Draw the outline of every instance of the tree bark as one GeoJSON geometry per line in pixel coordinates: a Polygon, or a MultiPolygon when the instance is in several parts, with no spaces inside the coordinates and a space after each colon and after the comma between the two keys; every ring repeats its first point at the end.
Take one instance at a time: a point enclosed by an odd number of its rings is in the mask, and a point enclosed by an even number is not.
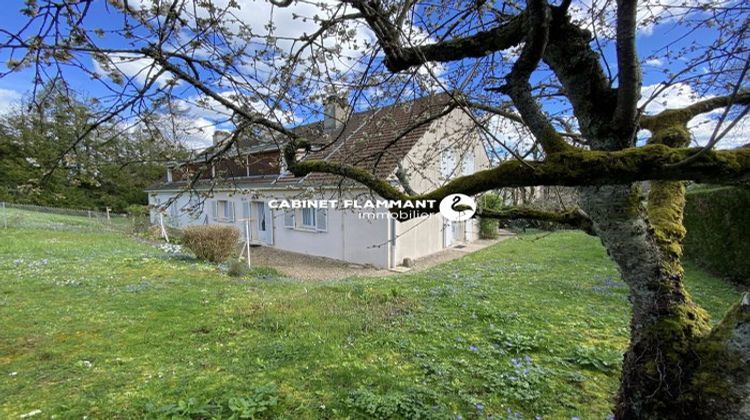
{"type": "MultiPolygon", "coordinates": [[[[750,418],[750,304],[746,298],[729,312],[718,326],[711,330],[708,313],[693,302],[683,283],[682,242],[686,233],[683,223],[685,196],[684,181],[651,181],[647,201],[642,199],[640,184],[588,187],[581,188],[581,206],[592,219],[596,233],[621,271],[623,279],[629,287],[632,307],[631,340],[623,361],[622,376],[615,407],[615,418],[622,419],[750,418]]],[[[685,121],[678,121],[654,130],[652,141],[669,147],[682,147],[690,141],[685,121]]]]}
{"type": "MultiPolygon", "coordinates": [[[[682,283],[682,268],[679,262],[680,250],[676,249],[672,240],[662,240],[662,234],[678,236],[685,235],[681,223],[682,207],[671,196],[665,200],[673,211],[669,217],[679,217],[680,221],[673,225],[674,231],[662,232],[652,224],[642,205],[639,185],[588,187],[582,189],[582,207],[594,221],[595,231],[620,269],[623,279],[630,289],[630,300],[632,305],[631,340],[623,362],[622,377],[614,414],[618,419],[671,418],[686,418],[692,410],[680,400],[687,392],[689,383],[685,378],[697,363],[693,344],[709,330],[707,313],[692,302],[682,283]]],[[[662,193],[653,194],[664,187],[673,193],[676,185],[652,186],[652,198],[662,193]]]]}

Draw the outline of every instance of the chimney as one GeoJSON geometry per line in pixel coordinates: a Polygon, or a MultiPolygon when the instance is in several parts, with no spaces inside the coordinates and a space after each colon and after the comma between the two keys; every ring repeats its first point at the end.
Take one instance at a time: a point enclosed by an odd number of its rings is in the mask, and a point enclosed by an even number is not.
{"type": "Polygon", "coordinates": [[[349,113],[349,107],[346,99],[344,99],[335,95],[332,95],[323,100],[324,114],[324,118],[323,127],[325,131],[332,131],[341,128],[344,124],[349,113]]]}
{"type": "Polygon", "coordinates": [[[219,144],[226,139],[230,137],[230,133],[226,131],[218,130],[216,130],[213,135],[213,145],[215,145],[219,144]]]}

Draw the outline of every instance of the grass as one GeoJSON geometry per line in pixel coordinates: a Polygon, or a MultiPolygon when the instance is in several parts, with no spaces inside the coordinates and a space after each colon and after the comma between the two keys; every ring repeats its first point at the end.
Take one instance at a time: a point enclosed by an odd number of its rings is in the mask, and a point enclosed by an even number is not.
{"type": "Polygon", "coordinates": [[[27,229],[31,228],[53,230],[71,230],[78,231],[89,230],[93,231],[110,230],[115,230],[124,231],[130,228],[132,221],[128,218],[117,215],[113,215],[108,223],[105,218],[96,216],[88,217],[30,211],[12,208],[0,209],[0,227],[7,225],[12,228],[23,228],[27,229]]]}
{"type": "MultiPolygon", "coordinates": [[[[597,239],[575,232],[521,236],[424,272],[390,277],[309,283],[282,278],[270,270],[258,270],[241,279],[229,277],[212,266],[144,244],[117,233],[65,230],[7,229],[0,234],[0,418],[11,418],[40,409],[42,416],[108,418],[203,416],[241,414],[291,418],[392,417],[467,418],[497,417],[606,418],[617,386],[621,354],[628,341],[627,290],[597,239]]],[[[693,296],[715,317],[720,317],[740,294],[691,265],[686,278],[693,296]]]]}

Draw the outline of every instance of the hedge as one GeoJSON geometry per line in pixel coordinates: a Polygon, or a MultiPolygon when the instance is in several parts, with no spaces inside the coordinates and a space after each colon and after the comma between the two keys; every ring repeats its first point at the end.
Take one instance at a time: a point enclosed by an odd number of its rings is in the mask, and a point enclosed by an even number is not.
{"type": "Polygon", "coordinates": [[[694,261],[709,271],[741,284],[750,285],[750,189],[727,187],[709,187],[701,186],[687,192],[686,196],[685,217],[684,222],[687,232],[684,244],[684,258],[694,261]]]}
{"type": "MultiPolygon", "coordinates": [[[[479,239],[497,239],[499,236],[499,220],[497,219],[486,218],[480,217],[479,224],[479,239]]],[[[480,209],[497,210],[502,207],[502,200],[498,194],[490,192],[488,192],[480,197],[478,201],[480,209]]]]}

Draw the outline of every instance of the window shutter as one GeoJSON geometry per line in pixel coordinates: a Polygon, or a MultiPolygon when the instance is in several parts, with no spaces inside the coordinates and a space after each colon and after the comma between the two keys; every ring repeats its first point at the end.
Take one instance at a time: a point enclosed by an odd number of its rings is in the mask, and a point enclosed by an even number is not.
{"type": "Polygon", "coordinates": [[[287,228],[293,228],[295,227],[294,220],[294,210],[290,209],[288,209],[284,211],[284,226],[287,228]]]}
{"type": "Polygon", "coordinates": [[[217,200],[213,200],[211,204],[211,216],[214,221],[215,221],[218,219],[217,210],[218,206],[218,202],[217,200]]]}
{"type": "Polygon", "coordinates": [[[249,219],[250,217],[250,202],[246,202],[248,201],[242,203],[242,217],[245,219],[249,219]]]}
{"type": "Polygon", "coordinates": [[[316,219],[317,225],[317,230],[322,231],[327,231],[327,209],[317,209],[317,215],[316,219]]]}

